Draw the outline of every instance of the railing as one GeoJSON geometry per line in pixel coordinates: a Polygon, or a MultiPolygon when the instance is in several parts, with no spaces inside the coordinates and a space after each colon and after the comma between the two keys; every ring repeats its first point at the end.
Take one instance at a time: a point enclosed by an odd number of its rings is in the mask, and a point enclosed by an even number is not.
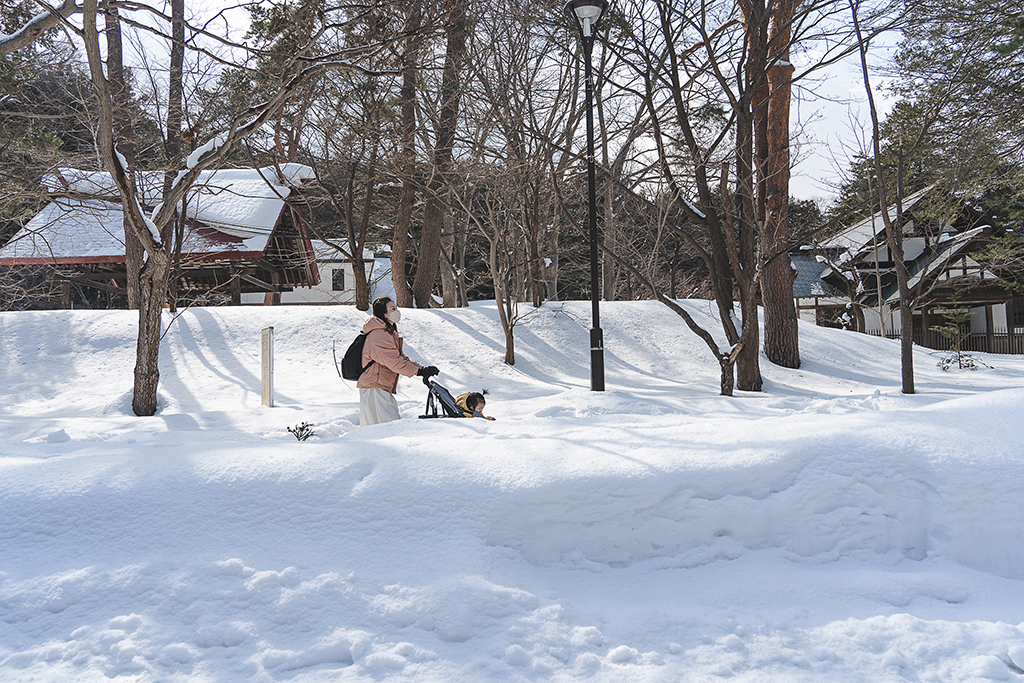
{"type": "MultiPolygon", "coordinates": [[[[984,352],[998,354],[1024,354],[1024,329],[1018,328],[1012,332],[1005,329],[997,329],[990,333],[983,332],[966,335],[961,339],[961,351],[974,352],[984,352]]],[[[949,350],[951,346],[951,341],[939,332],[930,331],[915,333],[912,338],[913,343],[928,348],[938,350],[949,350]]],[[[868,330],[864,334],[892,339],[900,339],[902,335],[898,332],[887,332],[884,336],[880,330],[868,330]]]]}

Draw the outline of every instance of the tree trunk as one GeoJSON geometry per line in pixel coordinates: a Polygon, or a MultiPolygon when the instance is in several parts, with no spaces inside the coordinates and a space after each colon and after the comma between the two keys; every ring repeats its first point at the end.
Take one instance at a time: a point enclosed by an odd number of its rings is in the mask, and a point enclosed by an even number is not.
{"type": "Polygon", "coordinates": [[[352,223],[352,213],[354,209],[354,199],[355,187],[354,176],[357,171],[357,163],[352,163],[348,194],[348,199],[346,211],[348,215],[350,248],[353,256],[354,277],[356,286],[356,309],[363,311],[370,310],[369,289],[369,284],[366,274],[364,251],[374,199],[374,189],[376,182],[376,169],[378,140],[374,140],[370,157],[367,163],[363,209],[357,232],[352,223]]]}
{"type": "Polygon", "coordinates": [[[514,365],[515,361],[513,324],[511,317],[508,313],[505,304],[508,297],[503,280],[499,263],[498,242],[498,235],[489,239],[490,244],[488,261],[495,293],[495,303],[499,313],[500,320],[505,338],[505,355],[504,362],[509,365],[514,365]]]}
{"type": "Polygon", "coordinates": [[[758,342],[760,331],[756,293],[752,285],[741,295],[741,302],[742,328],[741,341],[745,343],[736,358],[737,386],[742,391],[760,392],[763,387],[763,381],[759,365],[759,353],[758,342]]]}
{"type": "Polygon", "coordinates": [[[734,395],[734,363],[727,360],[720,360],[720,395],[730,397],[734,395]]]}
{"type": "MultiPolygon", "coordinates": [[[[168,91],[168,107],[166,121],[165,155],[167,160],[168,168],[164,178],[163,191],[166,196],[169,192],[174,178],[181,163],[181,135],[183,84],[184,38],[184,0],[172,0],[172,37],[168,91]]],[[[180,263],[182,243],[184,238],[186,203],[182,201],[181,212],[173,223],[174,229],[173,246],[172,271],[176,271],[180,263]]],[[[171,312],[176,311],[177,305],[179,279],[175,276],[169,287],[169,301],[171,312]]]]}
{"type": "Polygon", "coordinates": [[[862,76],[868,101],[872,124],[873,159],[877,184],[876,194],[885,230],[886,242],[891,252],[895,267],[900,298],[901,326],[902,393],[915,394],[912,346],[912,310],[910,304],[910,294],[902,240],[903,222],[902,208],[904,159],[901,149],[897,156],[896,193],[897,220],[895,226],[889,215],[889,206],[882,162],[880,125],[871,85],[867,60],[866,43],[862,34],[855,4],[851,6],[853,23],[857,35],[862,76]]]}
{"type": "Polygon", "coordinates": [[[750,109],[743,107],[737,108],[737,158],[735,200],[737,206],[734,235],[737,264],[730,269],[736,282],[742,320],[739,338],[730,340],[732,344],[741,343],[740,351],[736,355],[737,388],[742,391],[762,391],[762,380],[759,364],[759,338],[760,331],[757,302],[757,281],[753,274],[756,257],[757,212],[756,193],[756,171],[754,163],[754,127],[750,109]]]}
{"type": "Polygon", "coordinates": [[[541,213],[539,193],[535,184],[531,183],[526,194],[528,201],[528,216],[527,229],[530,285],[530,293],[534,307],[540,307],[544,301],[541,267],[540,251],[539,247],[540,217],[541,213]]]}
{"type": "Polygon", "coordinates": [[[413,300],[406,270],[413,211],[415,200],[415,153],[416,113],[415,99],[416,95],[419,39],[418,32],[421,22],[421,6],[419,0],[413,0],[405,26],[407,36],[402,61],[403,80],[399,95],[401,115],[401,131],[402,147],[399,157],[399,173],[402,182],[393,237],[391,263],[391,275],[396,297],[396,305],[400,307],[412,307],[413,300]]]}
{"type": "Polygon", "coordinates": [[[458,307],[468,307],[468,298],[466,290],[466,279],[465,275],[466,267],[466,252],[469,226],[468,221],[459,221],[458,226],[455,232],[455,242],[454,246],[455,254],[456,283],[458,295],[458,307]]]}
{"type": "Polygon", "coordinates": [[[454,0],[447,28],[447,47],[443,73],[436,141],[433,154],[433,166],[429,183],[419,248],[419,259],[412,290],[416,306],[421,308],[430,307],[440,259],[440,241],[444,215],[447,210],[445,199],[448,176],[451,167],[460,98],[460,75],[466,47],[466,20],[469,0],[454,0]]]}
{"type": "Polygon", "coordinates": [[[458,293],[456,285],[454,249],[455,241],[453,217],[449,214],[444,217],[444,228],[441,239],[441,253],[439,265],[442,287],[443,307],[458,307],[458,293]]]}
{"type": "MultiPolygon", "coordinates": [[[[909,304],[911,300],[911,294],[909,289],[907,268],[903,259],[902,238],[897,241],[899,246],[898,255],[894,252],[895,267],[900,295],[901,358],[902,394],[915,394],[915,377],[913,361],[913,310],[909,304]]],[[[902,233],[902,221],[899,221],[896,229],[902,233]]]]}
{"type": "Polygon", "coordinates": [[[132,407],[136,416],[153,416],[157,409],[157,393],[159,378],[158,356],[161,333],[161,316],[166,298],[168,278],[170,269],[170,258],[164,250],[158,250],[150,254],[143,268],[140,284],[139,324],[132,407]]]}
{"type": "Polygon", "coordinates": [[[358,311],[367,311],[370,307],[370,291],[369,284],[366,274],[366,264],[361,249],[354,254],[353,267],[355,290],[355,305],[358,311]]]}
{"type": "MultiPolygon", "coordinates": [[[[107,12],[104,17],[107,51],[107,77],[113,102],[114,134],[118,150],[124,156],[129,169],[135,170],[135,154],[132,123],[128,106],[129,92],[125,78],[123,63],[122,38],[119,16],[115,7],[107,7],[107,12]]],[[[126,263],[126,289],[129,309],[138,309],[140,305],[140,274],[143,262],[143,247],[137,238],[126,213],[123,222],[126,263]]]]}
{"type": "MultiPolygon", "coordinates": [[[[613,184],[609,180],[605,186],[603,219],[600,224],[601,232],[599,238],[611,250],[618,251],[618,230],[617,222],[614,216],[613,197],[613,184]]],[[[601,264],[602,292],[602,299],[606,301],[619,300],[618,291],[618,274],[615,264],[602,259],[601,264]]]]}
{"type": "Polygon", "coordinates": [[[770,46],[774,62],[768,73],[771,95],[767,105],[767,150],[765,188],[765,215],[762,227],[762,259],[761,290],[765,322],[764,349],[769,361],[784,367],[798,368],[800,364],[797,315],[793,295],[793,283],[796,275],[788,254],[788,217],[790,170],[789,136],[792,66],[790,62],[791,23],[799,0],[783,0],[776,8],[773,20],[773,34],[770,46]]]}

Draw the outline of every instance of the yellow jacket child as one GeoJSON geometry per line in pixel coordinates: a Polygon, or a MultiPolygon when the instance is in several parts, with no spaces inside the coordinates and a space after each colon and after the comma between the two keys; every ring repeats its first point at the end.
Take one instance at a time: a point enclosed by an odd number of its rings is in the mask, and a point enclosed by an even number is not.
{"type": "Polygon", "coordinates": [[[473,392],[466,392],[459,395],[456,399],[456,404],[463,412],[463,417],[479,417],[493,421],[495,418],[483,415],[482,411],[486,404],[483,393],[473,392]]]}

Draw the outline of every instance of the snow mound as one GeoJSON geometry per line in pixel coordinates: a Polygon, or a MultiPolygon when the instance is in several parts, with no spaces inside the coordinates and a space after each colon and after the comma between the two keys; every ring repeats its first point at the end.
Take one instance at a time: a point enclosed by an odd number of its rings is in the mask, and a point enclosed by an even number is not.
{"type": "MultiPolygon", "coordinates": [[[[453,310],[405,311],[401,325],[410,357],[441,368],[440,382],[454,392],[489,389],[488,412],[498,420],[419,420],[427,392],[416,379],[399,381],[400,422],[359,429],[357,390],[334,370],[332,347],[345,349],[366,316],[349,307],[195,308],[165,319],[158,414],[138,419],[129,412],[136,314],[123,311],[1,313],[0,324],[0,677],[3,681],[192,680],[315,681],[705,681],[1017,680],[1024,665],[1024,535],[1017,520],[1024,491],[1024,358],[986,355],[988,370],[944,373],[928,350],[916,349],[917,395],[901,395],[898,343],[801,324],[802,368],[789,371],[762,360],[765,392],[719,397],[717,364],[681,321],[656,302],[603,304],[608,392],[589,392],[589,303],[567,301],[528,311],[516,329],[517,363],[508,367],[494,302],[453,310]],[[275,409],[260,401],[260,330],[275,327],[275,409]],[[286,430],[311,422],[316,436],[300,443],[286,430]]],[[[715,325],[708,302],[682,302],[702,324],[715,325]]]]}

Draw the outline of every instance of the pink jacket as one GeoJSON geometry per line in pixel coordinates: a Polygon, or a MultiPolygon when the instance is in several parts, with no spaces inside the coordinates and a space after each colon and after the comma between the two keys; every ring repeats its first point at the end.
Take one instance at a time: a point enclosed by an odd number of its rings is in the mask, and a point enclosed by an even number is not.
{"type": "Polygon", "coordinates": [[[402,353],[402,339],[395,333],[388,333],[384,321],[372,315],[363,326],[363,332],[367,334],[363,349],[362,362],[365,367],[371,360],[376,361],[364,371],[357,382],[357,387],[382,389],[395,394],[399,374],[409,377],[415,376],[421,365],[413,361],[402,353]]]}

